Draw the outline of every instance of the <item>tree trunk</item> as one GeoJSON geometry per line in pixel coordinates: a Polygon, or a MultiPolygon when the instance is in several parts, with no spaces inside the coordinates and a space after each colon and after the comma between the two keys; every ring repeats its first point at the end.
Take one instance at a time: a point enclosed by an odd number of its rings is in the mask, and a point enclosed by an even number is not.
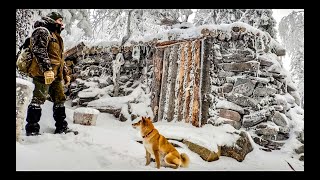
{"type": "Polygon", "coordinates": [[[184,88],[183,84],[184,82],[185,64],[185,47],[187,43],[183,43],[181,46],[180,64],[178,79],[179,79],[178,81],[179,85],[177,98],[178,114],[177,120],[180,121],[183,119],[183,115],[182,112],[184,100],[183,96],[184,92],[184,88]]]}
{"type": "Polygon", "coordinates": [[[161,84],[162,68],[163,64],[164,50],[163,48],[158,48],[160,49],[156,49],[155,55],[153,56],[154,74],[153,78],[155,79],[153,80],[152,95],[151,106],[154,113],[154,121],[157,122],[158,120],[159,104],[160,92],[161,88],[161,84]]]}
{"type": "Polygon", "coordinates": [[[213,52],[210,52],[211,47],[213,43],[213,39],[214,38],[210,37],[202,41],[203,45],[202,51],[204,51],[203,54],[202,60],[203,60],[201,68],[202,69],[201,90],[201,99],[202,103],[201,110],[201,125],[207,124],[209,106],[210,104],[209,93],[210,95],[210,62],[214,61],[213,60],[213,52]]]}
{"type": "Polygon", "coordinates": [[[170,87],[169,95],[168,104],[168,109],[167,116],[168,122],[172,121],[173,119],[174,112],[175,106],[174,108],[175,103],[174,102],[176,98],[175,95],[175,87],[177,75],[177,69],[178,65],[177,62],[178,58],[178,54],[179,44],[177,44],[171,47],[171,56],[170,61],[173,61],[169,64],[171,64],[171,72],[170,78],[172,79],[167,81],[169,82],[168,84],[170,87]]]}
{"type": "Polygon", "coordinates": [[[199,123],[200,107],[200,68],[200,40],[196,40],[198,41],[195,41],[195,57],[194,78],[194,83],[195,83],[193,88],[193,105],[192,120],[192,124],[197,127],[201,124],[199,123]]]}
{"type": "Polygon", "coordinates": [[[170,48],[165,48],[164,51],[163,65],[161,86],[160,97],[159,109],[158,114],[159,115],[158,120],[161,121],[163,117],[164,108],[166,96],[167,86],[168,68],[169,62],[170,48]]]}
{"type": "Polygon", "coordinates": [[[131,22],[131,17],[133,10],[129,10],[127,24],[127,30],[126,35],[122,38],[121,45],[122,46],[126,43],[124,42],[128,42],[126,41],[130,38],[131,34],[130,28],[131,22]]]}
{"type": "Polygon", "coordinates": [[[190,91],[189,87],[190,83],[190,73],[192,62],[192,50],[191,52],[192,46],[191,48],[192,44],[191,42],[188,42],[187,58],[188,60],[187,64],[186,75],[184,84],[186,84],[185,93],[185,99],[184,112],[184,116],[185,122],[189,123],[189,114],[190,96],[190,91]]]}

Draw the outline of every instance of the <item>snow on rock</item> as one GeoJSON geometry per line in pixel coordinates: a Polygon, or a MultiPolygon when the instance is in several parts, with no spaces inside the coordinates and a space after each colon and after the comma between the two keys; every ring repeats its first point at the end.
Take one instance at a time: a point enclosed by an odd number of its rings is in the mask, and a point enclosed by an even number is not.
{"type": "Polygon", "coordinates": [[[91,108],[90,108],[81,107],[77,108],[73,111],[77,113],[90,114],[99,114],[100,113],[97,109],[91,108]]]}
{"type": "Polygon", "coordinates": [[[19,78],[16,78],[16,141],[18,141],[20,140],[21,132],[23,128],[23,123],[26,117],[27,113],[27,108],[31,101],[33,95],[34,85],[32,82],[19,78]]]}
{"type": "Polygon", "coordinates": [[[184,139],[191,142],[198,144],[210,150],[211,151],[218,152],[218,146],[228,145],[231,146],[240,136],[232,133],[237,131],[232,126],[228,125],[224,125],[217,127],[210,125],[205,125],[201,128],[197,128],[189,124],[177,122],[175,123],[164,123],[158,122],[153,125],[158,129],[159,133],[163,135],[168,138],[176,139],[180,140],[184,139]],[[193,132],[191,133],[185,133],[187,132],[193,132]]]}

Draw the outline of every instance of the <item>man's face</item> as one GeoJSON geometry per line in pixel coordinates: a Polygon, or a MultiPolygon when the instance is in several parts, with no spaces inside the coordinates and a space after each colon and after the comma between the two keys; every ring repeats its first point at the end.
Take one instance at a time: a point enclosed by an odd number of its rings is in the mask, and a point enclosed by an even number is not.
{"type": "Polygon", "coordinates": [[[64,28],[63,19],[61,18],[57,18],[59,19],[55,20],[55,24],[56,23],[61,25],[61,30],[65,29],[64,28]]]}

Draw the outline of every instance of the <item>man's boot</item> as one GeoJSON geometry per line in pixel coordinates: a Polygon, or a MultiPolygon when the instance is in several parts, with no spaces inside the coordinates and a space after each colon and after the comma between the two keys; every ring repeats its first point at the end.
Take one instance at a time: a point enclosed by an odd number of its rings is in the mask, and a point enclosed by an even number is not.
{"type": "Polygon", "coordinates": [[[55,124],[56,128],[55,132],[53,133],[57,134],[73,132],[75,135],[79,133],[77,131],[73,131],[68,128],[68,124],[66,120],[64,119],[66,118],[65,107],[64,105],[54,104],[53,109],[53,117],[56,122],[55,124]]]}
{"type": "Polygon", "coordinates": [[[29,136],[34,136],[39,135],[40,125],[37,123],[40,121],[41,115],[41,109],[40,105],[34,104],[30,104],[28,107],[27,116],[26,120],[27,122],[25,129],[26,127],[26,135],[29,136]]]}

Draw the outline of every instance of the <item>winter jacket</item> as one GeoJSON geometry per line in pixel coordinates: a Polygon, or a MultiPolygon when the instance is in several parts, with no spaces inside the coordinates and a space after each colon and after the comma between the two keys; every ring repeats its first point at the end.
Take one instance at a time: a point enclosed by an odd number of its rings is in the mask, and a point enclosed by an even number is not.
{"type": "Polygon", "coordinates": [[[42,28],[39,28],[34,31],[31,36],[31,45],[33,54],[35,58],[32,61],[29,71],[31,77],[43,77],[43,73],[46,71],[51,70],[54,72],[54,76],[59,80],[66,79],[67,71],[63,56],[64,47],[63,40],[60,35],[60,34],[56,32],[56,25],[53,19],[43,16],[41,20],[35,22],[34,28],[40,27],[44,27],[48,29],[50,33],[46,30],[42,28]]]}

